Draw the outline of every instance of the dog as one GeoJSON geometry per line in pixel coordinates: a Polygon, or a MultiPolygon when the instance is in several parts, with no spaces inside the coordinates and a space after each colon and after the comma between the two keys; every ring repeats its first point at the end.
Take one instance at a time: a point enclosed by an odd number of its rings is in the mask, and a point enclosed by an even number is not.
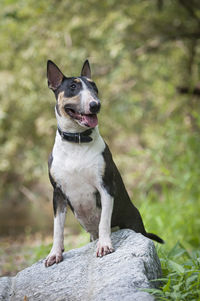
{"type": "Polygon", "coordinates": [[[120,174],[112,158],[111,152],[99,133],[98,126],[98,119],[97,115],[100,111],[101,106],[98,94],[98,89],[95,83],[91,78],[91,71],[89,62],[87,59],[83,65],[80,76],[74,77],[66,77],[56,65],[50,59],[47,63],[47,71],[48,87],[54,92],[56,100],[55,112],[58,126],[53,150],[48,161],[49,175],[53,190],[54,228],[53,245],[51,250],[45,261],[45,267],[61,262],[64,249],[64,226],[67,207],[70,207],[75,216],[86,231],[90,233],[91,241],[98,239],[96,253],[96,257],[101,257],[114,251],[110,236],[112,227],[128,228],[160,243],[165,243],[160,237],[154,234],[146,232],[140,213],[131,201],[127,192],[120,174]]]}

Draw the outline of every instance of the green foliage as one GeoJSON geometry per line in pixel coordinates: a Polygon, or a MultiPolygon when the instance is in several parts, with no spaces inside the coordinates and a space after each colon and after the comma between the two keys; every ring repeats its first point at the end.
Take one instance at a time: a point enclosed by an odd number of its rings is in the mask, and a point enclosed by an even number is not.
{"type": "MultiPolygon", "coordinates": [[[[145,221],[147,229],[160,233],[166,241],[168,248],[173,246],[178,239],[185,244],[189,248],[193,247],[198,248],[200,241],[199,235],[200,221],[199,219],[200,205],[199,197],[200,193],[197,183],[200,175],[200,171],[198,163],[198,158],[199,140],[196,133],[192,133],[189,135],[180,128],[178,138],[173,131],[168,133],[170,140],[166,139],[166,142],[160,141],[150,153],[148,149],[148,156],[152,163],[152,168],[147,170],[137,187],[136,196],[141,204],[140,209],[145,221]]],[[[138,156],[140,162],[147,155],[146,152],[138,156]]]]}
{"type": "Polygon", "coordinates": [[[200,300],[200,254],[199,250],[195,251],[191,254],[178,242],[168,253],[160,251],[159,253],[161,260],[163,274],[163,278],[159,279],[164,285],[159,289],[152,289],[146,290],[157,297],[157,300],[168,300],[179,301],[200,300]]]}

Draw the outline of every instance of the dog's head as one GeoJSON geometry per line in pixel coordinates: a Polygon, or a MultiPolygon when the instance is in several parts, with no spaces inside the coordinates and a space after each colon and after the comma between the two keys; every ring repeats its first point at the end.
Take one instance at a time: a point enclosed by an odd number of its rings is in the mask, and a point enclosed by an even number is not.
{"type": "Polygon", "coordinates": [[[65,119],[72,126],[74,123],[74,126],[78,125],[84,128],[94,128],[98,123],[97,114],[100,110],[100,101],[98,97],[98,90],[95,83],[91,79],[91,72],[89,62],[88,60],[85,61],[82,68],[81,75],[78,77],[66,77],[60,70],[50,59],[47,63],[47,72],[48,84],[49,88],[53,90],[56,98],[56,112],[60,118],[64,121],[65,119]]]}

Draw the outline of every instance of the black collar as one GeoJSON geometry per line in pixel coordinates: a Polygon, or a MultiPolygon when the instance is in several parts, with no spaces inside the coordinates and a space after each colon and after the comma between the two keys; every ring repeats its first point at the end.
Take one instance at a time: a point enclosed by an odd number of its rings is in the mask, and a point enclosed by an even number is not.
{"type": "Polygon", "coordinates": [[[62,131],[58,125],[58,131],[63,140],[64,140],[75,143],[87,143],[92,141],[93,140],[90,136],[90,133],[91,135],[93,129],[89,129],[83,132],[79,133],[70,133],[62,131]]]}

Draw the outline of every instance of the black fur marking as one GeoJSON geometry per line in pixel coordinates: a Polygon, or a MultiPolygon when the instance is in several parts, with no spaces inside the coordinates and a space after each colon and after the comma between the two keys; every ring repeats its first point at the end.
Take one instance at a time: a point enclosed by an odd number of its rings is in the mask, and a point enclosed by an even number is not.
{"type": "Polygon", "coordinates": [[[108,193],[114,198],[114,203],[111,226],[114,227],[118,226],[121,228],[127,228],[132,229],[137,232],[144,234],[146,233],[140,214],[136,207],[133,204],[130,199],[120,174],[114,162],[110,151],[107,145],[106,146],[103,155],[106,165],[103,180],[103,184],[108,193]]]}
{"type": "Polygon", "coordinates": [[[57,185],[50,173],[49,174],[50,181],[54,189],[53,194],[53,202],[54,216],[56,216],[57,210],[61,210],[63,213],[66,206],[69,205],[69,206],[73,213],[74,213],[74,209],[68,197],[64,194],[59,186],[57,186],[57,185]]]}
{"type": "Polygon", "coordinates": [[[72,212],[74,213],[74,210],[73,206],[72,206],[70,201],[68,197],[67,202],[72,212]]]}
{"type": "Polygon", "coordinates": [[[113,197],[114,195],[114,180],[113,173],[114,173],[112,161],[114,163],[113,161],[111,151],[110,153],[109,149],[107,145],[106,146],[103,153],[102,153],[105,163],[106,163],[105,170],[102,181],[103,183],[103,185],[108,193],[113,197]]]}
{"type": "Polygon", "coordinates": [[[114,162],[110,151],[107,144],[102,155],[106,164],[102,184],[106,190],[114,199],[114,203],[111,223],[111,227],[115,227],[117,226],[121,228],[121,229],[126,228],[132,229],[136,232],[142,233],[145,236],[160,242],[164,241],[161,238],[154,234],[146,233],[141,216],[137,208],[133,204],[130,199],[120,174],[114,162]]]}
{"type": "Polygon", "coordinates": [[[61,84],[55,92],[56,100],[58,97],[59,93],[64,91],[64,95],[66,98],[70,98],[75,96],[79,94],[82,89],[83,89],[82,84],[81,82],[73,81],[78,78],[77,77],[73,77],[67,78],[65,77],[61,84]]]}
{"type": "Polygon", "coordinates": [[[65,209],[68,203],[68,201],[66,197],[63,193],[61,189],[59,187],[55,187],[57,188],[54,188],[53,197],[53,202],[54,216],[56,216],[58,210],[62,212],[64,212],[65,209]]]}
{"type": "MultiPolygon", "coordinates": [[[[60,86],[55,90],[55,95],[57,100],[59,93],[60,93],[64,91],[64,95],[66,98],[70,98],[75,96],[78,95],[83,88],[81,83],[74,80],[78,78],[77,77],[73,77],[67,78],[65,76],[60,86]]],[[[80,78],[85,84],[94,97],[97,97],[98,93],[98,90],[96,84],[93,82],[88,81],[85,77],[80,77],[80,78]]]]}
{"type": "Polygon", "coordinates": [[[101,197],[99,191],[96,191],[95,194],[96,202],[96,206],[101,209],[101,197]]]}
{"type": "Polygon", "coordinates": [[[147,237],[156,241],[162,244],[166,243],[165,242],[165,241],[155,234],[151,233],[146,233],[146,237],[147,237]]]}
{"type": "Polygon", "coordinates": [[[54,216],[56,216],[58,210],[62,212],[64,212],[66,206],[67,206],[68,203],[71,208],[70,203],[68,199],[64,193],[63,193],[61,189],[57,184],[52,176],[50,172],[51,166],[53,161],[53,157],[52,152],[49,156],[48,161],[49,174],[49,178],[54,190],[53,193],[53,202],[54,216]]]}
{"type": "Polygon", "coordinates": [[[98,89],[95,83],[96,82],[90,81],[88,81],[87,78],[83,77],[81,77],[81,79],[86,85],[88,89],[89,90],[91,91],[93,95],[97,96],[98,94],[98,89]]]}
{"type": "Polygon", "coordinates": [[[61,189],[54,180],[49,171],[49,175],[50,181],[54,189],[53,194],[53,202],[54,216],[56,216],[58,210],[62,212],[64,212],[64,210],[68,203],[69,202],[67,198],[64,193],[63,193],[61,189]]]}

